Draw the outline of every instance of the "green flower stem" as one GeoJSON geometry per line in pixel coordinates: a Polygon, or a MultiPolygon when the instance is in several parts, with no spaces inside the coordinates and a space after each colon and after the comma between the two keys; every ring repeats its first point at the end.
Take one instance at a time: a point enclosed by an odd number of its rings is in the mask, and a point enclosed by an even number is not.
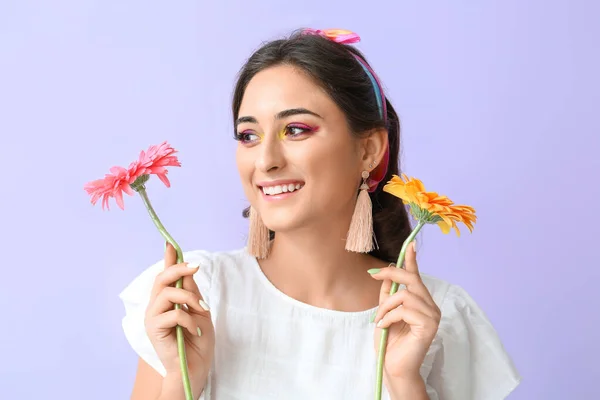
{"type": "MultiPolygon", "coordinates": [[[[177,256],[177,263],[183,263],[183,256],[181,248],[169,233],[161,222],[157,214],[151,204],[144,186],[142,184],[141,187],[136,188],[142,199],[147,209],[152,220],[165,240],[169,242],[176,250],[177,256]]],[[[185,400],[194,400],[192,392],[188,369],[183,328],[179,324],[176,328],[177,345],[185,396],[185,400]]],[[[176,288],[183,288],[183,278],[180,278],[176,283],[176,288]]],[[[174,309],[181,309],[181,304],[175,304],[174,309]]]]}
{"type": "MultiPolygon", "coordinates": [[[[380,340],[377,367],[376,393],[375,396],[376,400],[381,400],[383,383],[383,370],[385,355],[385,351],[387,347],[388,329],[390,328],[383,328],[381,333],[380,340]]],[[[427,222],[420,220],[409,236],[404,242],[402,247],[396,264],[396,268],[403,268],[406,253],[408,246],[414,239],[418,233],[427,222]]],[[[389,294],[392,295],[396,293],[399,285],[397,282],[393,282],[389,294]]]]}

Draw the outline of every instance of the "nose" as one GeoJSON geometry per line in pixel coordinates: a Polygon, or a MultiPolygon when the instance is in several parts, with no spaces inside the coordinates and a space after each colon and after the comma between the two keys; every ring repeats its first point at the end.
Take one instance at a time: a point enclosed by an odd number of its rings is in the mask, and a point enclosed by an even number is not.
{"type": "Polygon", "coordinates": [[[256,169],[264,173],[280,169],[285,165],[285,159],[281,141],[274,135],[267,135],[260,145],[260,148],[258,156],[256,160],[256,169]]]}

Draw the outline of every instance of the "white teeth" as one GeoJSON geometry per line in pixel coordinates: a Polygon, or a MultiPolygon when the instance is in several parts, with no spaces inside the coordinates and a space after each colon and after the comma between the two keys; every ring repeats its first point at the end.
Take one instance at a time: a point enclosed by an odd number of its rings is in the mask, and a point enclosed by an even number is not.
{"type": "Polygon", "coordinates": [[[263,187],[262,189],[264,194],[269,195],[277,195],[282,193],[293,192],[300,189],[304,185],[300,184],[288,184],[286,185],[280,185],[267,187],[263,187]]]}

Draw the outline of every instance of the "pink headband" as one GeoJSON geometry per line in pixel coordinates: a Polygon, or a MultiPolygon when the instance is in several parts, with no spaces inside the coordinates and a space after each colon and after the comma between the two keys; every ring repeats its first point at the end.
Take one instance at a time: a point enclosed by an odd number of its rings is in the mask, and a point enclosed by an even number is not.
{"type": "MultiPolygon", "coordinates": [[[[387,112],[386,101],[381,84],[375,73],[364,59],[353,53],[351,53],[357,60],[371,81],[375,94],[381,118],[387,123],[387,112]]],[[[337,29],[328,29],[322,30],[306,29],[301,32],[304,34],[309,34],[318,35],[340,44],[349,44],[356,43],[360,41],[359,35],[349,30],[337,29]]],[[[382,162],[371,172],[367,182],[369,188],[369,192],[374,192],[380,182],[384,179],[388,169],[389,159],[389,142],[382,162]]]]}

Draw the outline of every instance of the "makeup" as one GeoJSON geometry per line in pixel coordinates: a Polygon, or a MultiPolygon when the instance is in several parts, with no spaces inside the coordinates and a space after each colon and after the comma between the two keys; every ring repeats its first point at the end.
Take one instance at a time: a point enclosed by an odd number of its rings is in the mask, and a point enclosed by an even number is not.
{"type": "Polygon", "coordinates": [[[289,123],[279,134],[279,139],[282,140],[289,138],[293,139],[303,137],[309,134],[312,134],[318,131],[319,127],[317,126],[311,126],[301,123],[289,123]]]}
{"type": "Polygon", "coordinates": [[[244,144],[254,144],[254,143],[262,141],[264,138],[264,134],[255,132],[256,131],[250,130],[245,130],[241,132],[236,132],[234,136],[235,140],[236,140],[244,144]]]}

